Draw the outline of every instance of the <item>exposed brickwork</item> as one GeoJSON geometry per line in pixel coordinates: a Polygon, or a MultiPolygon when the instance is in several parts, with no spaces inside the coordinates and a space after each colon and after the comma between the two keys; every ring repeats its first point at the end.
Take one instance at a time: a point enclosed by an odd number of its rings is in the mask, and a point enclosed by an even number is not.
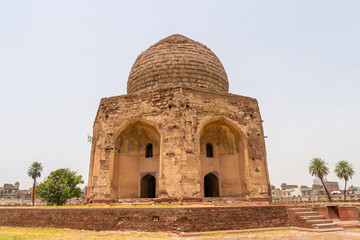
{"type": "Polygon", "coordinates": [[[329,217],[329,213],[327,207],[316,207],[312,209],[317,212],[319,215],[323,216],[327,219],[331,218],[329,217]]]}
{"type": "Polygon", "coordinates": [[[338,219],[341,221],[349,221],[358,220],[360,219],[358,207],[354,206],[333,206],[329,208],[327,207],[317,207],[312,209],[315,209],[313,210],[318,212],[318,214],[323,216],[327,219],[338,219]]]}
{"type": "Polygon", "coordinates": [[[130,72],[127,87],[128,93],[130,93],[145,89],[156,88],[160,86],[172,85],[180,82],[186,86],[200,87],[218,91],[222,91],[227,92],[229,86],[226,73],[220,61],[212,51],[205,46],[181,35],[173,35],[162,40],[148,49],[139,56],[135,62],[130,72]]]}
{"type": "Polygon", "coordinates": [[[50,227],[80,229],[93,230],[120,230],[147,231],[151,232],[156,231],[174,231],[178,232],[199,231],[232,230],[272,227],[284,227],[289,225],[289,223],[286,207],[280,206],[252,206],[250,207],[210,207],[176,208],[114,208],[110,209],[100,208],[54,209],[16,209],[6,208],[0,209],[0,226],[35,227],[50,227]]]}
{"type": "Polygon", "coordinates": [[[159,168],[162,175],[158,176],[158,183],[159,191],[157,197],[163,198],[172,197],[204,197],[201,191],[202,181],[200,173],[200,145],[199,141],[202,129],[207,123],[214,119],[223,119],[237,127],[241,132],[247,155],[243,162],[245,163],[243,183],[247,183],[243,193],[245,198],[269,198],[270,192],[262,121],[256,99],[223,92],[212,92],[199,88],[181,87],[176,85],[156,89],[148,92],[135,93],[102,99],[99,108],[94,125],[94,136],[89,179],[88,199],[101,199],[108,198],[111,194],[111,169],[113,165],[111,157],[115,155],[115,141],[121,130],[130,122],[140,119],[153,124],[158,130],[161,137],[161,164],[159,168]],[[188,117],[192,118],[189,126],[186,126],[188,117]],[[181,182],[177,176],[182,175],[181,182]],[[193,156],[194,160],[186,160],[193,156]]]}
{"type": "Polygon", "coordinates": [[[359,220],[359,212],[357,207],[338,207],[339,217],[341,221],[350,221],[359,220]]]}

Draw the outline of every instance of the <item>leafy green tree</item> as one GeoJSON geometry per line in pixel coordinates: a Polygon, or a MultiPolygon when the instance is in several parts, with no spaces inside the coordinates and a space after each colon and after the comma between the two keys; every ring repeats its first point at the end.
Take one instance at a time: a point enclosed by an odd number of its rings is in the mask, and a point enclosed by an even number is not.
{"type": "Polygon", "coordinates": [[[348,162],[343,160],[341,160],[337,162],[334,172],[336,172],[335,173],[339,179],[344,179],[345,181],[344,197],[344,201],[346,201],[346,191],[347,181],[352,178],[352,177],[355,173],[355,172],[352,165],[348,162]]]}
{"type": "Polygon", "coordinates": [[[28,169],[28,176],[32,178],[34,180],[33,184],[32,197],[32,202],[34,207],[35,198],[35,194],[36,188],[35,190],[36,179],[39,177],[41,177],[41,172],[43,171],[43,167],[41,163],[39,162],[33,162],[29,168],[28,169]]]}
{"type": "Polygon", "coordinates": [[[44,199],[48,204],[52,205],[56,204],[57,205],[64,205],[68,199],[75,197],[81,197],[81,188],[76,186],[84,182],[81,175],[77,175],[75,171],[70,171],[70,169],[59,169],[50,173],[50,174],[43,183],[41,183],[37,190],[37,195],[44,199]]]}
{"type": "Polygon", "coordinates": [[[328,197],[329,201],[332,202],[332,200],[329,192],[324,183],[323,178],[329,174],[329,169],[326,165],[328,164],[325,161],[320,158],[313,158],[310,163],[308,167],[309,169],[309,173],[313,176],[314,176],[318,177],[321,181],[324,188],[328,197]]]}

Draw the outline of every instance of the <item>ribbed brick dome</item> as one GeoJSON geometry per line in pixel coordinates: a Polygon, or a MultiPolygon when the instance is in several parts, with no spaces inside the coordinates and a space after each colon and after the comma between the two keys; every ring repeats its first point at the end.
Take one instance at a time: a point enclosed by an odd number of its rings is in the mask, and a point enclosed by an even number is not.
{"type": "Polygon", "coordinates": [[[226,73],[220,61],[212,51],[205,46],[186,37],[177,34],[165,38],[149,48],[140,55],[135,62],[130,72],[127,84],[127,92],[130,93],[145,89],[148,89],[176,84],[181,84],[187,86],[199,87],[217,91],[228,92],[229,86],[226,73]]]}

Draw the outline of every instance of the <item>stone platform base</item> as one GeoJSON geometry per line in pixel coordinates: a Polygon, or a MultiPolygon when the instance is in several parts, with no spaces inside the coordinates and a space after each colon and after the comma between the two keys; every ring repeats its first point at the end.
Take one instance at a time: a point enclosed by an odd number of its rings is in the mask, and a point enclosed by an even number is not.
{"type": "Polygon", "coordinates": [[[33,227],[48,227],[93,230],[110,230],[133,231],[158,232],[192,232],[248,229],[278,227],[285,227],[289,226],[289,221],[286,206],[271,206],[217,207],[204,207],[144,207],[140,208],[132,207],[91,207],[69,208],[62,207],[56,208],[4,208],[0,209],[0,226],[33,227]]]}
{"type": "Polygon", "coordinates": [[[271,200],[270,198],[256,198],[234,197],[209,197],[203,198],[204,197],[200,198],[132,198],[110,199],[92,199],[86,201],[88,205],[106,205],[137,204],[175,204],[179,205],[194,204],[201,204],[199,205],[206,204],[222,205],[245,204],[269,204],[271,200]]]}

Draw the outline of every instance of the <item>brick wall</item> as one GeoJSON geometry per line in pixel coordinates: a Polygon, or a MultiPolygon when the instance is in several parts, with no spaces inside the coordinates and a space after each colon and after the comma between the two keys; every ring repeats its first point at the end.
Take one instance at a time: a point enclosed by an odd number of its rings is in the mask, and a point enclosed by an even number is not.
{"type": "Polygon", "coordinates": [[[289,225],[288,217],[286,207],[280,206],[258,206],[254,207],[188,207],[184,208],[180,207],[176,208],[53,208],[30,208],[26,209],[6,208],[0,209],[0,226],[35,227],[49,227],[94,230],[119,230],[146,231],[150,232],[157,231],[202,231],[233,230],[270,227],[284,227],[289,225]]]}

